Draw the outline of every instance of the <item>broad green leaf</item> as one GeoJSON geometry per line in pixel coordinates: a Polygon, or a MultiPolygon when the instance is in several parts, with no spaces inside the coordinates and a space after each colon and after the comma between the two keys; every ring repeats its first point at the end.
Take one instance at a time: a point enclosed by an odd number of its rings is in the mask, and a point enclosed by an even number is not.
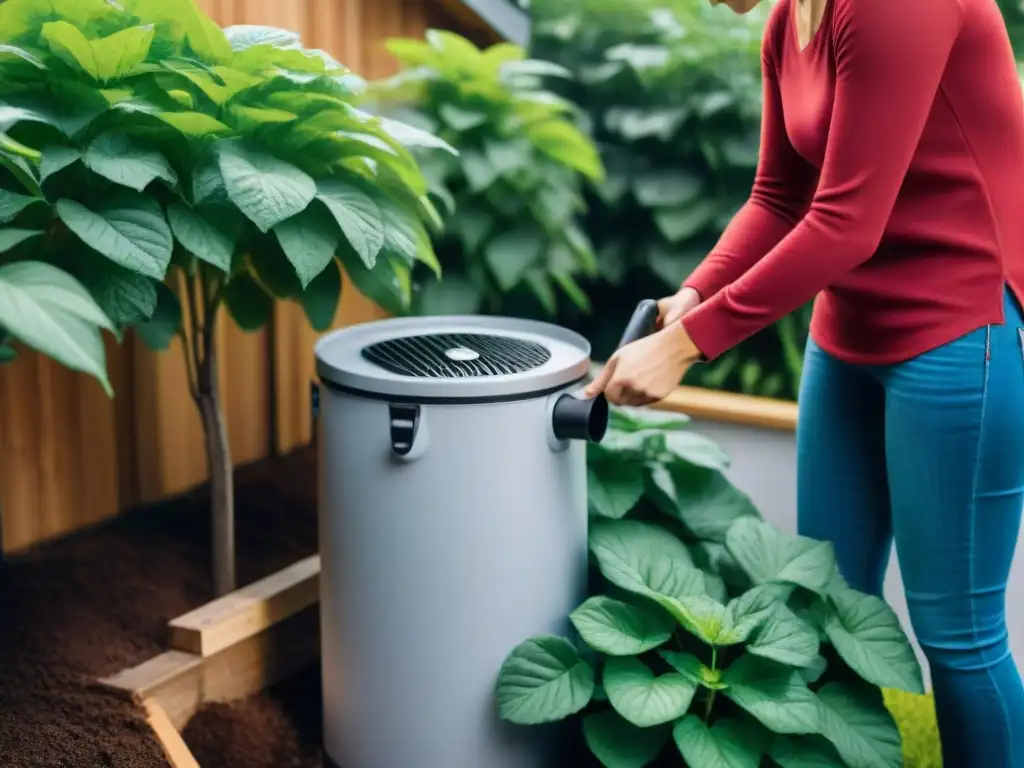
{"type": "Polygon", "coordinates": [[[454,104],[445,102],[439,105],[438,112],[441,118],[448,126],[457,131],[462,132],[484,125],[489,119],[488,115],[484,112],[467,109],[454,104]]]}
{"type": "Polygon", "coordinates": [[[760,514],[747,494],[736,488],[720,470],[673,462],[665,468],[675,504],[671,514],[678,517],[695,537],[703,542],[724,543],[729,529],[734,521],[743,517],[760,518],[760,514]]]}
{"type": "Polygon", "coordinates": [[[135,326],[136,333],[149,348],[156,351],[166,350],[180,329],[182,322],[181,306],[174,292],[163,283],[157,283],[156,287],[157,303],[151,318],[135,326]]]}
{"type": "Polygon", "coordinates": [[[251,25],[233,25],[224,29],[224,34],[234,51],[241,51],[256,45],[270,45],[281,48],[289,48],[301,46],[301,40],[299,34],[291,31],[274,27],[251,25]]]}
{"type": "Polygon", "coordinates": [[[281,125],[298,119],[298,115],[282,110],[269,108],[255,107],[240,105],[232,105],[229,110],[237,128],[243,132],[252,132],[269,125],[281,125]]]}
{"type": "Polygon", "coordinates": [[[28,346],[50,357],[71,369],[84,372],[97,378],[109,396],[112,392],[106,370],[104,345],[98,329],[114,330],[112,324],[83,286],[65,272],[43,262],[23,261],[0,266],[0,326],[28,346]]]}
{"type": "Polygon", "coordinates": [[[375,199],[380,210],[384,227],[385,240],[384,249],[409,261],[419,261],[429,268],[439,278],[442,270],[432,247],[430,239],[422,224],[412,210],[386,195],[377,193],[375,199]]]}
{"type": "Polygon", "coordinates": [[[199,213],[179,203],[172,203],[167,210],[169,224],[176,239],[188,252],[226,274],[230,271],[235,245],[233,237],[223,228],[212,222],[199,213]]]}
{"type": "Polygon", "coordinates": [[[142,192],[153,180],[160,179],[172,187],[177,184],[177,175],[165,157],[157,151],[143,146],[123,133],[115,131],[110,131],[102,134],[91,142],[83,157],[83,162],[93,172],[118,184],[142,192]]]}
{"type": "Polygon", "coordinates": [[[485,260],[503,293],[509,291],[522,280],[528,270],[541,259],[545,245],[540,233],[534,228],[519,228],[501,232],[490,240],[484,247],[485,260]]]}
{"type": "Polygon", "coordinates": [[[883,599],[862,593],[848,587],[841,587],[832,593],[826,602],[823,598],[815,603],[813,610],[814,617],[837,652],[854,671],[867,681],[883,688],[895,688],[917,694],[925,693],[922,672],[912,647],[894,611],[883,599]]]}
{"type": "Polygon", "coordinates": [[[317,194],[317,185],[306,173],[293,165],[262,151],[249,149],[237,143],[227,143],[221,147],[218,157],[220,170],[229,199],[263,232],[268,232],[275,226],[305,209],[317,194]]]}
{"type": "Polygon", "coordinates": [[[644,492],[644,479],[642,467],[635,463],[621,459],[612,458],[601,461],[588,461],[588,500],[591,513],[603,517],[614,519],[621,519],[639,502],[644,492]]]}
{"type": "Polygon", "coordinates": [[[231,316],[243,331],[251,332],[259,330],[269,321],[273,311],[273,298],[247,273],[241,273],[229,281],[224,291],[224,302],[231,316]]]}
{"type": "Polygon", "coordinates": [[[106,259],[92,257],[87,260],[86,268],[82,270],[81,281],[106,315],[116,327],[129,326],[149,319],[153,314],[157,306],[157,283],[153,280],[121,267],[106,259]]]}
{"type": "Polygon", "coordinates": [[[764,624],[785,598],[785,594],[780,594],[772,589],[772,585],[760,585],[754,587],[728,603],[723,620],[723,630],[716,643],[723,645],[733,645],[746,642],[752,634],[764,624]]]}
{"type": "Polygon", "coordinates": [[[783,603],[778,603],[758,632],[753,642],[747,645],[747,652],[791,667],[809,668],[816,664],[819,658],[820,644],[817,630],[798,616],[783,603]]]}
{"type": "Polygon", "coordinates": [[[702,191],[702,183],[699,177],[675,169],[671,170],[666,169],[649,172],[636,177],[633,182],[633,191],[639,203],[647,208],[683,205],[697,199],[702,191]]]}
{"type": "Polygon", "coordinates": [[[561,720],[579,712],[590,702],[595,688],[594,671],[570,642],[562,638],[551,636],[540,636],[527,641],[518,646],[505,661],[498,675],[497,696],[500,717],[504,720],[521,725],[534,725],[561,720]]]}
{"type": "Polygon", "coordinates": [[[40,169],[40,181],[42,182],[81,159],[81,154],[76,148],[56,145],[50,145],[43,148],[42,152],[43,156],[40,169]]]}
{"type": "Polygon", "coordinates": [[[730,552],[756,584],[775,582],[794,584],[820,594],[825,592],[837,571],[833,547],[830,543],[783,533],[768,523],[752,517],[741,517],[730,526],[726,538],[726,544],[730,552]]]}
{"type": "Polygon", "coordinates": [[[340,302],[342,287],[342,281],[341,274],[336,261],[332,258],[328,263],[307,286],[300,296],[299,300],[312,328],[318,332],[323,332],[331,327],[340,302]]]}
{"type": "Polygon", "coordinates": [[[398,263],[390,258],[379,258],[373,268],[369,269],[352,248],[343,246],[339,248],[339,255],[346,272],[359,292],[384,309],[393,314],[402,314],[408,310],[411,300],[411,293],[409,267],[406,263],[398,263]]]}
{"type": "Polygon", "coordinates": [[[872,686],[829,683],[822,687],[817,694],[822,707],[822,723],[821,732],[834,746],[849,768],[901,768],[903,761],[900,733],[892,717],[885,707],[880,691],[872,686]]]}
{"type": "Polygon", "coordinates": [[[605,596],[595,596],[586,601],[570,615],[570,619],[583,640],[591,648],[611,656],[635,656],[657,647],[669,639],[675,629],[675,621],[665,612],[656,606],[631,604],[605,596]]]}
{"type": "Polygon", "coordinates": [[[25,49],[14,45],[0,44],[0,57],[14,57],[22,60],[41,70],[47,69],[46,65],[37,56],[25,49]]]}
{"type": "Polygon", "coordinates": [[[223,178],[219,165],[214,159],[207,157],[194,168],[192,175],[192,193],[193,201],[197,204],[209,204],[213,205],[230,204],[223,178]]]}
{"type": "Polygon", "coordinates": [[[381,210],[374,198],[359,184],[338,179],[329,179],[317,183],[316,197],[327,207],[354,251],[363,261],[367,268],[372,269],[385,242],[386,233],[381,210]]]}
{"type": "Polygon", "coordinates": [[[158,204],[154,199],[133,193],[124,192],[109,198],[94,210],[70,199],[59,199],[56,204],[57,214],[67,227],[86,244],[115,263],[129,270],[158,281],[163,279],[169,265],[173,248],[172,232],[158,204]]]}
{"type": "Polygon", "coordinates": [[[729,466],[730,461],[728,455],[721,449],[717,443],[703,435],[687,430],[671,431],[664,435],[668,451],[680,458],[697,466],[713,469],[724,470],[729,466]]]}
{"type": "Polygon", "coordinates": [[[705,665],[695,656],[689,653],[668,651],[663,650],[658,653],[670,666],[697,685],[707,689],[717,691],[724,690],[727,686],[723,681],[724,671],[719,668],[712,668],[705,665]]]}
{"type": "Polygon", "coordinates": [[[4,253],[14,248],[28,240],[43,234],[41,230],[34,230],[14,228],[0,228],[0,253],[4,253]]]}
{"type": "Polygon", "coordinates": [[[459,275],[447,276],[442,280],[427,282],[421,286],[417,298],[417,314],[426,315],[460,315],[475,314],[479,312],[483,298],[483,294],[479,286],[459,275]]]}
{"type": "Polygon", "coordinates": [[[41,36],[55,56],[59,57],[66,63],[83,71],[95,80],[107,81],[122,77],[146,59],[156,31],[152,25],[127,28],[106,37],[90,40],[78,28],[64,20],[45,23],[41,29],[41,36]]]}
{"type": "Polygon", "coordinates": [[[821,736],[778,736],[771,743],[768,753],[774,763],[783,768],[848,768],[830,743],[821,736]]]}
{"type": "Polygon", "coordinates": [[[593,144],[578,128],[565,120],[550,120],[528,127],[527,134],[536,147],[556,161],[579,172],[591,180],[598,181],[604,176],[604,169],[599,155],[593,144]]]}
{"type": "Polygon", "coordinates": [[[761,732],[749,727],[745,723],[735,719],[720,719],[709,728],[698,716],[691,714],[676,724],[673,730],[674,740],[689,768],[756,768],[760,765],[763,752],[761,732]]]}
{"type": "Polygon", "coordinates": [[[7,224],[15,218],[25,209],[34,204],[44,202],[41,198],[23,195],[0,189],[0,224],[7,224]]]}
{"type": "Polygon", "coordinates": [[[635,658],[613,657],[606,660],[602,681],[610,703],[618,714],[637,727],[646,728],[670,723],[681,717],[688,711],[696,690],[696,685],[681,674],[673,672],[657,676],[642,662],[635,658]]]}
{"type": "Polygon", "coordinates": [[[609,711],[587,716],[583,722],[584,738],[589,749],[605,768],[644,768],[655,760],[670,740],[671,730],[668,725],[649,728],[639,728],[630,723],[613,711],[609,711]]]}
{"type": "Polygon", "coordinates": [[[603,520],[592,523],[589,535],[589,548],[597,560],[603,576],[617,586],[638,595],[649,596],[655,593],[676,597],[703,594],[703,575],[692,566],[692,559],[684,544],[671,533],[662,527],[640,521],[626,519],[622,520],[603,520]]]}
{"type": "Polygon", "coordinates": [[[704,200],[682,208],[665,208],[654,211],[653,218],[658,229],[671,244],[679,243],[695,236],[708,226],[712,224],[718,209],[713,201],[704,200]]]}
{"type": "Polygon", "coordinates": [[[681,414],[674,414],[670,416],[664,416],[660,414],[653,414],[640,410],[621,407],[615,407],[610,410],[609,425],[610,429],[631,433],[649,430],[676,431],[686,429],[691,420],[688,416],[681,414]]]}
{"type": "Polygon", "coordinates": [[[457,156],[459,152],[439,137],[410,125],[391,119],[381,117],[379,121],[380,128],[389,136],[401,145],[408,149],[430,149],[441,150],[457,156]]]}
{"type": "Polygon", "coordinates": [[[286,256],[293,267],[303,289],[310,285],[323,271],[333,263],[338,246],[338,238],[334,221],[328,213],[320,207],[310,206],[302,212],[274,227],[274,233],[286,256]]]}
{"type": "Polygon", "coordinates": [[[779,734],[814,734],[820,732],[822,718],[820,703],[796,671],[747,655],[734,662],[725,672],[723,681],[728,687],[725,691],[726,696],[770,730],[779,734]]]}
{"type": "Polygon", "coordinates": [[[180,132],[191,137],[198,138],[231,133],[232,129],[215,118],[200,112],[190,111],[182,111],[180,112],[157,112],[155,116],[180,132]]]}

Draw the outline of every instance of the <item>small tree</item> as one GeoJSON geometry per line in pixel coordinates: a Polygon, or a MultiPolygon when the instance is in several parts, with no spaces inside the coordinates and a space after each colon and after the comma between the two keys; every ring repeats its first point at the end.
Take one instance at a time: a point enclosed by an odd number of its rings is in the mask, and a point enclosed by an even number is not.
{"type": "Polygon", "coordinates": [[[595,146],[572,122],[573,105],[544,88],[544,77],[567,77],[569,71],[548,62],[527,59],[520,47],[502,42],[483,51],[454,33],[430,29],[425,40],[391,39],[387,49],[406,66],[400,74],[372,86],[371,93],[408,121],[440,136],[459,150],[458,156],[434,154],[421,160],[433,193],[451,215],[435,243],[447,276],[444,282],[429,281],[416,293],[415,310],[424,313],[518,312],[515,305],[525,299],[539,311],[554,316],[560,291],[582,310],[589,310],[588,298],[579,286],[578,277],[596,275],[597,262],[589,240],[575,220],[586,208],[582,194],[583,182],[599,182],[605,173],[595,146]]]}
{"type": "Polygon", "coordinates": [[[6,115],[12,141],[38,146],[39,157],[25,163],[21,193],[40,211],[46,254],[84,284],[118,329],[132,326],[154,348],[166,348],[176,335],[184,342],[190,391],[202,419],[212,488],[214,585],[218,595],[235,588],[232,464],[218,381],[217,322],[224,306],[242,329],[256,330],[268,322],[275,298],[299,302],[315,329],[330,327],[341,295],[340,261],[358,289],[389,310],[402,311],[410,302],[410,270],[418,260],[439,271],[425,223],[439,218],[426,196],[427,185],[408,147],[451,148],[423,131],[368,115],[352,106],[364,83],[323,51],[304,49],[294,32],[264,27],[242,26],[221,30],[189,0],[9,0],[0,6],[0,51],[7,75],[0,87],[0,115],[6,115]]]}

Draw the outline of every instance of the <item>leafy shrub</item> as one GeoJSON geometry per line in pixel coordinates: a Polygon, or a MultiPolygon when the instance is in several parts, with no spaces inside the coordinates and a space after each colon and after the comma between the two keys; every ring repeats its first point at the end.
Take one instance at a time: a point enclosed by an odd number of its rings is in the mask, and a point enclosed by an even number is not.
{"type": "Polygon", "coordinates": [[[580,182],[602,178],[603,167],[593,144],[568,118],[573,106],[542,87],[541,76],[563,77],[569,73],[553,63],[526,59],[523,49],[505,42],[482,50],[455,33],[430,30],[425,40],[391,39],[387,48],[406,67],[398,75],[375,85],[374,93],[391,111],[400,106],[402,118],[440,136],[460,151],[458,157],[437,154],[421,160],[434,196],[447,208],[446,228],[436,242],[446,280],[426,282],[418,293],[415,309],[422,314],[509,311],[509,304],[526,296],[546,314],[555,314],[559,291],[584,312],[590,308],[577,278],[596,274],[596,263],[589,240],[574,219],[585,210],[580,182]]]}
{"type": "MultiPolygon", "coordinates": [[[[399,311],[410,304],[410,269],[420,261],[438,269],[426,225],[439,217],[426,196],[427,183],[408,147],[425,145],[450,150],[443,142],[412,127],[370,116],[353,106],[365,83],[323,51],[305,50],[296,34],[275,28],[240,26],[221,30],[189,0],[8,0],[0,5],[0,161],[12,173],[2,181],[3,251],[0,281],[40,260],[65,271],[86,288],[116,330],[134,326],[150,345],[164,349],[176,335],[184,342],[190,391],[202,416],[213,490],[216,591],[233,589],[233,495],[230,454],[217,381],[216,325],[223,305],[243,330],[257,330],[270,319],[274,298],[298,301],[315,329],[329,327],[341,292],[340,261],[358,288],[379,304],[399,311]]],[[[57,307],[58,286],[47,295],[46,316],[24,302],[4,309],[3,326],[18,331],[32,324],[49,337],[69,336],[69,315],[103,328],[102,319],[67,282],[57,307]]],[[[93,374],[102,369],[98,337],[79,329],[74,353],[90,362],[93,374]]],[[[77,363],[72,351],[52,346],[46,350],[68,364],[77,363]]]]}
{"type": "Polygon", "coordinates": [[[606,768],[641,768],[674,748],[691,768],[761,765],[764,755],[783,768],[806,765],[887,768],[902,765],[900,734],[883,701],[880,687],[922,692],[922,671],[896,616],[883,600],[850,589],[838,574],[831,544],[785,534],[763,521],[748,498],[724,478],[725,458],[712,442],[690,432],[678,421],[654,423],[618,412],[605,443],[595,447],[589,461],[591,512],[590,550],[600,574],[597,592],[569,616],[582,645],[563,637],[543,636],[527,640],[512,652],[501,670],[496,690],[502,719],[531,726],[580,715],[584,738],[590,750],[606,768]]]}
{"type": "MultiPolygon", "coordinates": [[[[535,4],[534,54],[565,66],[576,76],[559,87],[560,92],[583,108],[609,173],[590,200],[586,228],[597,249],[600,279],[584,285],[598,311],[591,317],[566,312],[562,321],[589,336],[600,358],[612,352],[618,330],[639,298],[658,297],[674,291],[714,245],[728,221],[749,195],[757,162],[761,109],[760,44],[766,8],[742,17],[698,0],[626,3],[590,0],[562,4],[551,1],[535,4]]],[[[694,383],[766,396],[796,397],[809,312],[803,309],[707,366],[695,366],[691,373],[694,383]]]]}

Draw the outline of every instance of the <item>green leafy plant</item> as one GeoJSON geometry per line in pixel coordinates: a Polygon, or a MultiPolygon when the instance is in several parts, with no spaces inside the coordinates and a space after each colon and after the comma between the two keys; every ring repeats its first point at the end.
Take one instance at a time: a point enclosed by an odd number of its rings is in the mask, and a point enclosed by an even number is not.
{"type": "Polygon", "coordinates": [[[445,273],[445,281],[420,284],[414,310],[426,314],[446,313],[509,312],[509,305],[526,300],[545,314],[555,314],[559,291],[584,312],[590,307],[577,279],[596,274],[596,263],[589,240],[575,220],[585,209],[582,193],[583,182],[601,180],[604,171],[594,145],[569,119],[574,107],[542,86],[543,76],[564,77],[569,73],[552,63],[527,59],[522,48],[504,42],[483,50],[454,33],[430,29],[425,40],[391,39],[387,48],[405,67],[398,75],[374,85],[373,94],[385,109],[398,110],[403,119],[440,136],[460,151],[457,157],[437,153],[420,159],[434,195],[446,211],[446,226],[435,242],[445,273]]]}
{"type": "MultiPolygon", "coordinates": [[[[68,328],[67,314],[95,327],[133,328],[154,348],[165,348],[176,335],[184,343],[190,391],[202,418],[212,487],[215,590],[221,594],[235,587],[232,466],[218,380],[217,326],[224,307],[243,330],[257,330],[270,319],[275,298],[299,302],[315,329],[329,327],[340,298],[342,265],[360,291],[387,308],[402,312],[411,302],[410,273],[416,262],[438,269],[427,228],[439,219],[410,148],[425,146],[455,152],[442,141],[410,126],[369,115],[354,106],[365,84],[324,51],[304,49],[297,34],[276,28],[241,26],[221,30],[189,0],[6,0],[0,7],[0,160],[8,171],[0,200],[3,224],[0,281],[39,279],[38,261],[63,270],[87,289],[101,314],[67,281],[35,297],[63,329],[36,327],[25,302],[3,316],[3,326],[25,338],[27,326],[36,329],[31,342],[56,355],[55,339],[68,328]]],[[[95,374],[100,368],[94,336],[79,326],[79,345],[95,374]]]]}
{"type": "Polygon", "coordinates": [[[782,533],[762,519],[748,497],[724,478],[725,458],[712,442],[687,430],[683,421],[653,422],[618,412],[605,443],[594,447],[589,459],[591,522],[589,548],[599,573],[597,590],[569,618],[581,644],[560,636],[536,636],[514,649],[501,670],[496,690],[502,719],[528,726],[579,717],[588,750],[607,768],[641,768],[674,751],[692,768],[757,767],[766,759],[780,768],[816,767],[895,768],[902,765],[900,733],[884,703],[880,687],[923,692],[922,670],[896,616],[883,600],[853,590],[839,577],[831,544],[782,533]]]}
{"type": "MultiPolygon", "coordinates": [[[[581,106],[608,170],[606,179],[589,198],[585,229],[597,248],[600,277],[583,284],[593,304],[602,310],[587,317],[568,308],[559,321],[586,334],[600,359],[610,354],[631,307],[640,299],[673,293],[714,245],[727,223],[750,193],[758,154],[761,105],[760,46],[766,7],[741,17],[700,0],[649,0],[633,3],[586,0],[562,4],[549,0],[535,3],[534,55],[565,65],[575,76],[555,83],[559,93],[581,106]]],[[[791,315],[709,365],[691,368],[689,383],[772,397],[796,397],[810,312],[804,310],[791,315]]]]}

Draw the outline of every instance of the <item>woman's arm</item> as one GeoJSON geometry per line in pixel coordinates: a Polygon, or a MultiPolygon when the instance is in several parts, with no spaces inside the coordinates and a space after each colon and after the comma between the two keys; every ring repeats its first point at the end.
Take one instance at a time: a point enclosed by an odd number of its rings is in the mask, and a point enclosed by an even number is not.
{"type": "Polygon", "coordinates": [[[762,47],[762,75],[763,105],[758,166],[750,198],[733,218],[714,248],[682,285],[694,289],[704,299],[709,298],[740,277],[773,248],[797,225],[809,205],[817,179],[817,171],[797,153],[790,143],[785,128],[773,50],[788,16],[789,3],[779,2],[767,26],[762,47]]]}
{"type": "Polygon", "coordinates": [[[829,0],[835,3],[833,25],[837,74],[832,118],[821,176],[809,210],[800,223],[744,275],[686,315],[682,321],[692,342],[710,360],[807,302],[834,281],[869,259],[879,244],[898,193],[934,103],[943,72],[962,21],[962,9],[956,0],[829,0]]]}

